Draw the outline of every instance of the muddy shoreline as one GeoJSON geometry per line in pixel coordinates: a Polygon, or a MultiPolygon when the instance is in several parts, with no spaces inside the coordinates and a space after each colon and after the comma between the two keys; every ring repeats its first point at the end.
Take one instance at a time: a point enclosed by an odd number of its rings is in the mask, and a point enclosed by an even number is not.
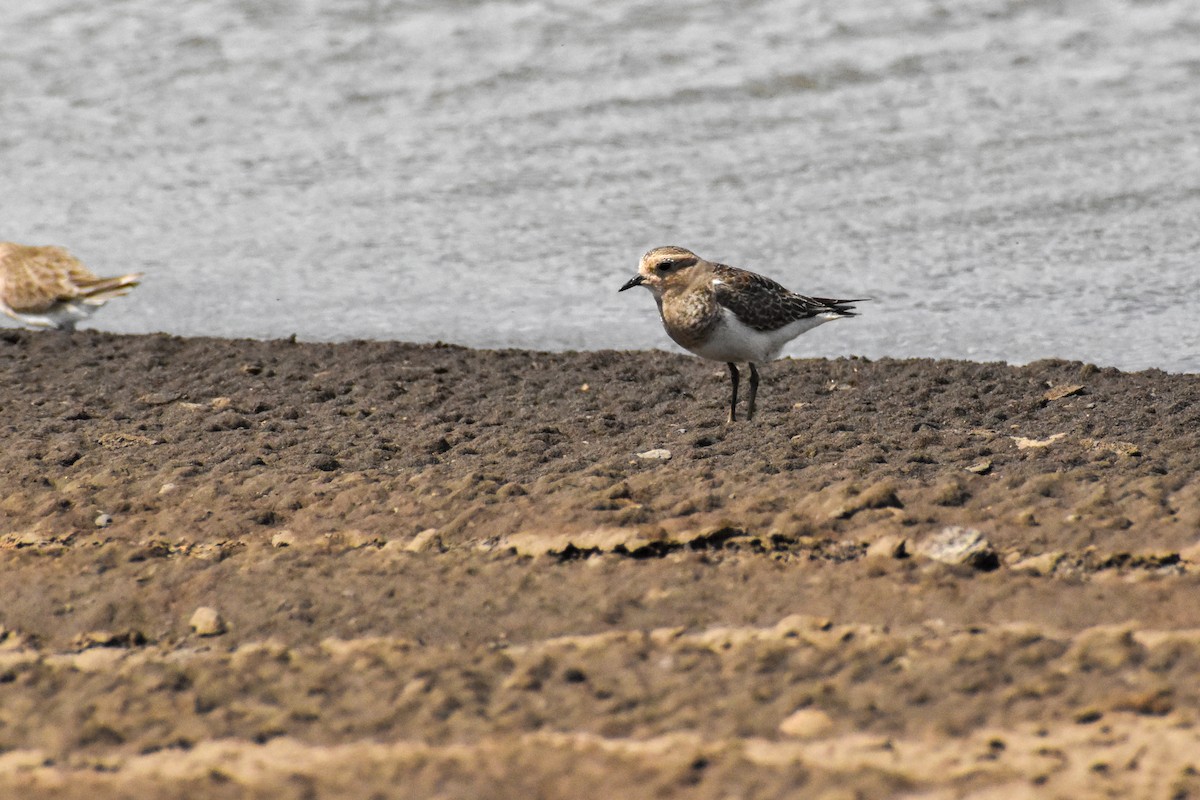
{"type": "Polygon", "coordinates": [[[785,360],[764,368],[758,419],[725,426],[725,368],[663,352],[538,353],[368,342],[334,344],[1,331],[0,348],[5,445],[0,456],[0,788],[19,796],[320,797],[404,797],[657,796],[899,796],[941,792],[1003,796],[1198,796],[1200,734],[1200,377],[1044,360],[1027,366],[927,360],[785,360]],[[201,606],[218,612],[213,630],[189,624],[201,606]]]}

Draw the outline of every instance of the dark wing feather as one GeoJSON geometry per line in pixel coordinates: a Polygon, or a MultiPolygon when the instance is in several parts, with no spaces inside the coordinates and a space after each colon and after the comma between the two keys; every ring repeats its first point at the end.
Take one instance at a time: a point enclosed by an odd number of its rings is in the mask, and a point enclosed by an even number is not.
{"type": "Polygon", "coordinates": [[[795,321],[827,313],[849,316],[854,316],[852,303],[857,301],[808,297],[792,292],[776,282],[761,275],[718,263],[713,272],[720,283],[714,283],[713,288],[717,302],[735,315],[738,320],[752,329],[765,332],[779,329],[795,321]]]}

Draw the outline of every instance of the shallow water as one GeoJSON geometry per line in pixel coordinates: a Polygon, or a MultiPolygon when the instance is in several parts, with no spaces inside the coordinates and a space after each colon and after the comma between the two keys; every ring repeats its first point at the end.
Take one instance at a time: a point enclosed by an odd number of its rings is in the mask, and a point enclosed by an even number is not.
{"type": "Polygon", "coordinates": [[[1200,4],[1187,0],[1154,2],[974,0],[970,2],[745,2],[731,15],[725,3],[607,3],[585,8],[547,2],[327,2],[20,0],[6,3],[0,60],[0,174],[4,178],[2,239],[67,245],[97,271],[144,270],[146,284],[94,317],[95,326],[117,331],[318,339],[379,338],[557,349],[670,347],[646,293],[616,293],[646,249],[667,242],[768,274],[800,292],[875,297],[858,319],[825,326],[791,344],[790,355],[941,356],[1019,362],[1054,356],[1132,368],[1200,371],[1200,4]]]}

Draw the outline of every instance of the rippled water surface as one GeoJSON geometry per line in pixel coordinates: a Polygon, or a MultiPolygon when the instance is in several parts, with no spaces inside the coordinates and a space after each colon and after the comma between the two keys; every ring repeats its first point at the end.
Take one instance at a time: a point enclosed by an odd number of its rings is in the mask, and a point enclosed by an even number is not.
{"type": "Polygon", "coordinates": [[[95,326],[117,331],[320,339],[381,338],[540,348],[670,347],[646,292],[615,293],[648,247],[671,243],[766,273],[800,292],[875,297],[861,318],[822,327],[791,344],[790,355],[944,356],[1020,362],[1053,355],[1124,367],[1200,371],[1200,5],[1193,1],[1033,0],[773,2],[603,3],[215,0],[168,4],[143,0],[8,0],[0,24],[6,44],[0,52],[0,239],[67,245],[97,271],[144,270],[146,284],[93,319],[95,326]]]}

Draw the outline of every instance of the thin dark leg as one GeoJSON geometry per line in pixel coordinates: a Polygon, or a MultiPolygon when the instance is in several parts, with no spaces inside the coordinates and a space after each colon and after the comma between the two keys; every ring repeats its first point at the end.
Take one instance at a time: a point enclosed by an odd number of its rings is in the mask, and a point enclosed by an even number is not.
{"type": "Polygon", "coordinates": [[[732,362],[726,362],[729,368],[731,380],[731,397],[729,414],[727,422],[736,422],[736,408],[738,396],[739,374],[736,364],[732,362]]]}
{"type": "Polygon", "coordinates": [[[750,389],[748,403],[747,419],[753,419],[756,408],[756,398],[759,381],[759,374],[754,363],[749,363],[750,373],[750,389]]]}

